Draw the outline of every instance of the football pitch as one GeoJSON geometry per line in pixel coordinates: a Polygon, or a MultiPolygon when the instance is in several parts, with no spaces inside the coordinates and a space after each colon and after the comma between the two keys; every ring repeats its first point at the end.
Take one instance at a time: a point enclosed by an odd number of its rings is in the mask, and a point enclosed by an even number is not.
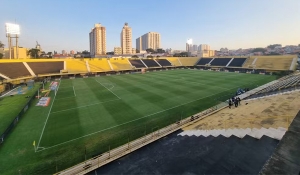
{"type": "Polygon", "coordinates": [[[238,88],[247,88],[251,89],[276,79],[276,76],[251,74],[207,71],[184,69],[151,72],[131,74],[126,74],[96,77],[58,80],[57,93],[50,92],[51,101],[47,107],[34,106],[38,100],[34,100],[32,105],[25,114],[22,119],[0,148],[0,174],[18,174],[20,169],[23,174],[43,174],[54,173],[69,167],[121,145],[150,133],[158,129],[190,116],[224,101],[236,93],[238,88]],[[35,148],[32,146],[35,141],[35,148]]]}
{"type": "Polygon", "coordinates": [[[171,71],[155,72],[146,74],[142,74],[111,76],[90,78],[62,80],[59,84],[57,93],[52,100],[43,130],[38,143],[37,151],[47,149],[82,138],[143,119],[148,118],[150,119],[172,114],[173,111],[180,112],[190,111],[182,106],[197,102],[200,107],[202,99],[213,97],[212,101],[218,102],[215,95],[225,92],[232,95],[239,88],[248,87],[269,76],[231,73],[224,73],[190,70],[169,70],[171,71]]]}

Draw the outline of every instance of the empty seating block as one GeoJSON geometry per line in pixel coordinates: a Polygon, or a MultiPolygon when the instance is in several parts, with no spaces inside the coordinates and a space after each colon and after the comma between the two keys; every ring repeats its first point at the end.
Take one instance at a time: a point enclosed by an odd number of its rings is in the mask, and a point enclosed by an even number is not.
{"type": "Polygon", "coordinates": [[[77,60],[73,59],[75,60],[68,60],[66,61],[66,65],[68,72],[73,73],[84,73],[88,72],[86,64],[87,63],[83,60],[77,60]]]}
{"type": "Polygon", "coordinates": [[[172,66],[170,62],[168,60],[164,59],[156,59],[157,62],[163,67],[165,67],[172,66]]]}
{"type": "Polygon", "coordinates": [[[22,62],[17,62],[19,63],[0,63],[0,73],[4,75],[9,77],[10,78],[15,78],[27,76],[31,76],[30,72],[27,69],[22,62]]]}
{"type": "Polygon", "coordinates": [[[100,59],[94,58],[96,59],[88,60],[88,62],[90,70],[90,72],[101,72],[110,71],[112,70],[109,64],[107,59],[104,58],[100,59]]]}
{"type": "Polygon", "coordinates": [[[197,65],[205,65],[209,63],[213,58],[200,58],[200,59],[197,63],[197,65]]]}
{"type": "Polygon", "coordinates": [[[145,65],[140,61],[142,60],[129,60],[132,65],[133,66],[137,68],[145,68],[145,65]]]}
{"type": "Polygon", "coordinates": [[[167,59],[172,65],[173,66],[182,66],[177,57],[167,57],[167,59]]]}
{"type": "Polygon", "coordinates": [[[65,62],[61,61],[53,62],[27,62],[27,63],[36,75],[41,74],[48,74],[55,73],[59,73],[61,72],[59,71],[64,69],[64,63],[65,62]]]}
{"type": "Polygon", "coordinates": [[[290,67],[292,63],[293,59],[296,56],[291,55],[289,56],[258,56],[256,57],[257,59],[255,63],[255,68],[269,69],[278,70],[289,70],[290,67]]]}
{"type": "Polygon", "coordinates": [[[199,58],[195,57],[180,57],[179,59],[183,66],[193,66],[198,62],[199,58]]]}
{"type": "Polygon", "coordinates": [[[145,59],[141,60],[148,66],[146,67],[160,67],[154,60],[150,59],[145,59]]]}
{"type": "Polygon", "coordinates": [[[242,66],[246,60],[248,58],[234,58],[228,66],[231,67],[242,67],[242,66]]]}
{"type": "Polygon", "coordinates": [[[129,63],[127,58],[112,58],[109,60],[114,70],[131,70],[132,68],[132,67],[129,63]]]}
{"type": "Polygon", "coordinates": [[[216,58],[211,62],[211,66],[226,66],[228,63],[232,58],[216,58]]]}
{"type": "Polygon", "coordinates": [[[243,65],[244,68],[247,68],[252,67],[252,64],[255,59],[256,58],[251,57],[249,59],[248,57],[243,65]]]}

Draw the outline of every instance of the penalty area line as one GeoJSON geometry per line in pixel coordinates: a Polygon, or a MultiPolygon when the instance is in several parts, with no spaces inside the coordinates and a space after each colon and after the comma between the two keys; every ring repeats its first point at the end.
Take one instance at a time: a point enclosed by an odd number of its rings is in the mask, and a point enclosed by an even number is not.
{"type": "MultiPolygon", "coordinates": [[[[56,92],[53,99],[53,100],[48,113],[44,126],[42,130],[42,132],[39,139],[38,143],[37,148],[39,148],[40,142],[42,138],[46,125],[50,115],[56,96],[56,92]]],[[[57,92],[58,90],[61,82],[60,80],[58,87],[57,88],[57,92]]]]}
{"type": "Polygon", "coordinates": [[[113,94],[119,99],[122,99],[112,91],[105,86],[101,83],[99,81],[95,80],[97,82],[109,91],[113,94]]]}

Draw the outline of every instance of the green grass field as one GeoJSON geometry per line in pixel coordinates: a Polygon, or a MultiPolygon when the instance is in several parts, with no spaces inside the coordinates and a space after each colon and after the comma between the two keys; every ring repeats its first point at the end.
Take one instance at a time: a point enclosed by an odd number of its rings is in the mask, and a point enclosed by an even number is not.
{"type": "Polygon", "coordinates": [[[47,107],[40,107],[34,106],[29,109],[19,124],[0,148],[0,174],[15,174],[20,172],[24,174],[37,174],[54,173],[85,160],[85,151],[89,158],[142,136],[152,131],[199,112],[223,101],[234,94],[238,88],[254,88],[277,78],[273,76],[192,70],[170,70],[139,74],[119,75],[100,77],[61,80],[56,96],[51,92],[51,104],[47,107]],[[34,150],[33,141],[36,141],[37,151],[34,150]]]}

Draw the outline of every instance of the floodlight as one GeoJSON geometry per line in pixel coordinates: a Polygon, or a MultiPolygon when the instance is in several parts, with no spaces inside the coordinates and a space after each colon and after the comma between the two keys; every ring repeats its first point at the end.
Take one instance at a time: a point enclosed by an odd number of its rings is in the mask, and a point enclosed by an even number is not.
{"type": "Polygon", "coordinates": [[[12,34],[19,35],[20,33],[20,26],[17,24],[7,23],[5,24],[6,28],[6,33],[8,34],[12,34]]]}
{"type": "Polygon", "coordinates": [[[187,44],[192,44],[192,39],[188,39],[187,42],[187,44]]]}

